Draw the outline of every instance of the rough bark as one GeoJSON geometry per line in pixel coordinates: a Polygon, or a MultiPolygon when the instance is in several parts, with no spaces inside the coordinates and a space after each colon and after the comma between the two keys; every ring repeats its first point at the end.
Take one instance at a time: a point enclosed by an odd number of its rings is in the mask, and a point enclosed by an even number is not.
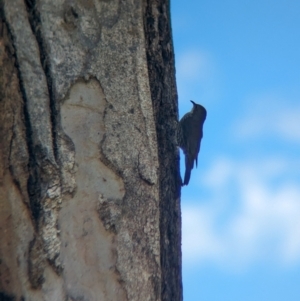
{"type": "Polygon", "coordinates": [[[180,197],[178,153],[176,147],[177,99],[175,81],[174,61],[168,1],[114,0],[108,1],[86,0],[0,0],[0,237],[0,300],[182,300],[181,274],[180,197]]]}

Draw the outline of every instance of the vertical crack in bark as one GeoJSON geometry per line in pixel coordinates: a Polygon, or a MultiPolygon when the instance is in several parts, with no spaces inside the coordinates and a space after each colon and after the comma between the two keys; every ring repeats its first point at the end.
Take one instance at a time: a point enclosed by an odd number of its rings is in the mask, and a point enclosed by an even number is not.
{"type": "Polygon", "coordinates": [[[57,162],[58,158],[57,133],[57,121],[58,111],[56,105],[55,98],[53,94],[52,83],[52,78],[50,70],[49,60],[48,60],[46,47],[42,37],[41,28],[41,23],[40,14],[37,7],[37,0],[24,0],[28,14],[29,21],[33,34],[35,35],[36,41],[39,47],[39,50],[41,65],[44,71],[46,77],[48,89],[50,104],[50,113],[52,129],[53,147],[54,155],[57,162]]]}
{"type": "Polygon", "coordinates": [[[175,76],[174,55],[171,32],[169,0],[156,1],[144,0],[145,10],[144,28],[145,30],[148,67],[150,82],[151,94],[156,122],[160,171],[159,179],[160,183],[160,237],[162,280],[162,292],[161,299],[164,301],[178,301],[182,300],[181,256],[181,224],[180,191],[179,156],[175,141],[176,128],[178,117],[177,97],[175,76]],[[164,187],[169,187],[168,191],[164,187]]]}
{"type": "MultiPolygon", "coordinates": [[[[18,61],[16,54],[16,50],[11,55],[14,59],[14,63],[17,73],[21,95],[24,102],[23,108],[24,120],[26,144],[28,153],[29,158],[28,167],[36,165],[33,149],[32,132],[29,115],[26,104],[27,99],[22,78],[18,61]]],[[[0,3],[0,15],[5,26],[7,31],[8,38],[12,45],[12,48],[15,50],[15,46],[14,37],[11,31],[10,25],[7,21],[5,17],[4,9],[2,1],[0,3]]],[[[39,214],[39,210],[35,204],[35,200],[30,197],[30,203],[28,204],[30,208],[30,214],[35,222],[38,218],[39,214]]],[[[15,137],[13,128],[13,135],[10,144],[10,153],[9,157],[11,158],[11,156],[13,145],[13,141],[15,137]]],[[[10,166],[10,170],[12,174],[14,182],[19,182],[15,178],[12,171],[13,167],[14,166],[10,166]]],[[[28,186],[28,192],[30,196],[30,189],[31,185],[28,183],[32,181],[29,177],[27,186],[28,186]]],[[[34,223],[35,228],[37,228],[37,223],[34,223]]],[[[36,193],[35,195],[40,195],[40,193],[36,193]]],[[[15,122],[15,116],[13,116],[14,120],[15,122]]],[[[13,122],[13,126],[16,124],[13,122]]]]}
{"type": "MultiPolygon", "coordinates": [[[[3,6],[3,16],[7,25],[13,46],[15,50],[15,62],[18,74],[20,85],[20,89],[24,102],[24,121],[26,129],[26,135],[29,157],[29,177],[27,185],[31,215],[35,226],[35,237],[29,249],[29,278],[32,286],[36,288],[41,286],[43,275],[43,269],[40,268],[40,262],[45,260],[45,258],[37,259],[42,252],[36,254],[35,250],[41,249],[34,246],[36,241],[40,241],[49,262],[59,275],[62,269],[59,257],[60,251],[60,244],[59,233],[57,226],[58,211],[60,207],[61,199],[61,185],[59,169],[56,163],[53,147],[54,131],[54,102],[50,95],[49,83],[47,80],[47,68],[41,66],[41,62],[46,61],[43,50],[38,41],[38,36],[33,35],[32,29],[29,24],[25,4],[20,0],[12,1],[6,0],[3,6]]],[[[34,1],[27,1],[30,10],[30,6],[34,1]]]]}

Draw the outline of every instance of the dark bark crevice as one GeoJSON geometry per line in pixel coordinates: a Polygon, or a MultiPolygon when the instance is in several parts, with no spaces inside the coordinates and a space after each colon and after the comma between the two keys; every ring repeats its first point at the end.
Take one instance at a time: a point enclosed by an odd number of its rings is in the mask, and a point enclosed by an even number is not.
{"type": "MultiPolygon", "coordinates": [[[[28,150],[28,177],[27,184],[28,202],[31,217],[35,230],[35,235],[40,238],[41,244],[46,256],[40,259],[41,262],[47,259],[58,275],[62,269],[59,259],[60,245],[57,226],[57,213],[59,209],[60,200],[60,180],[59,169],[55,157],[56,150],[55,143],[55,131],[54,126],[57,114],[49,85],[51,77],[47,75],[49,69],[46,63],[47,60],[37,28],[40,28],[39,19],[29,12],[35,7],[35,1],[26,1],[27,7],[20,4],[16,6],[7,1],[5,5],[1,6],[3,18],[7,26],[10,39],[14,50],[14,60],[18,78],[20,93],[23,101],[24,131],[25,133],[23,138],[28,150]],[[20,14],[20,19],[13,18],[17,13],[20,14]],[[24,23],[21,28],[20,24],[22,18],[24,23]],[[32,21],[27,24],[27,20],[32,21]]],[[[43,271],[39,267],[36,260],[31,256],[32,252],[30,252],[28,260],[31,264],[35,280],[29,274],[29,278],[33,287],[39,286],[43,271]]],[[[12,162],[12,165],[18,165],[19,162],[12,162]]],[[[20,147],[15,142],[16,148],[20,147]]]]}
{"type": "Polygon", "coordinates": [[[3,301],[16,301],[16,300],[15,296],[14,296],[10,294],[5,293],[7,292],[0,291],[0,300],[3,301]]]}
{"type": "Polygon", "coordinates": [[[57,133],[58,115],[59,111],[57,108],[54,94],[53,89],[52,78],[48,56],[47,55],[49,52],[44,41],[41,30],[41,21],[40,14],[38,9],[36,0],[25,0],[25,3],[28,14],[28,19],[33,33],[36,39],[37,45],[38,43],[40,57],[41,65],[44,71],[47,82],[49,96],[50,108],[50,112],[52,136],[53,150],[56,161],[60,160],[59,159],[58,150],[57,140],[58,141],[57,137],[57,133]]]}
{"type": "MultiPolygon", "coordinates": [[[[17,72],[20,93],[24,104],[23,107],[24,124],[26,137],[27,149],[29,157],[28,168],[30,172],[27,184],[27,188],[29,196],[29,200],[30,212],[36,230],[38,226],[38,221],[40,214],[40,205],[39,200],[41,195],[40,186],[41,188],[38,172],[35,167],[37,165],[33,143],[32,135],[32,131],[29,114],[27,108],[27,97],[23,82],[19,64],[15,49],[14,37],[11,31],[10,27],[9,22],[6,21],[4,12],[2,4],[0,10],[0,15],[3,23],[3,27],[5,26],[7,30],[6,34],[11,46],[14,51],[10,51],[10,56],[13,58],[14,66],[17,72]]],[[[14,178],[13,170],[13,166],[10,166],[10,169],[14,182],[18,183],[18,180],[14,178]]],[[[10,154],[12,151],[12,144],[14,137],[14,135],[11,140],[10,149],[10,154]]]]}
{"type": "Polygon", "coordinates": [[[162,294],[161,299],[164,301],[178,301],[182,300],[181,252],[181,221],[180,198],[180,187],[179,156],[176,144],[176,129],[178,117],[177,97],[175,75],[175,66],[170,19],[170,9],[168,0],[158,1],[145,0],[145,10],[144,29],[145,27],[147,57],[151,94],[156,122],[159,160],[160,164],[160,231],[161,241],[160,245],[161,255],[162,289],[162,294]]]}

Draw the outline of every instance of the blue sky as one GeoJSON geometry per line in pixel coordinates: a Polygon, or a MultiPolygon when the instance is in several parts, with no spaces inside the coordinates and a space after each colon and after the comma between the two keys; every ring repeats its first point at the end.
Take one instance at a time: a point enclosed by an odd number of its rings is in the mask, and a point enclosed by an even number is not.
{"type": "MultiPolygon", "coordinates": [[[[193,169],[190,184],[182,189],[183,248],[183,281],[185,301],[266,301],[300,300],[300,66],[300,1],[290,0],[281,1],[201,0],[185,1],[173,0],[170,5],[175,49],[176,69],[180,116],[191,109],[191,99],[205,106],[208,112],[197,169],[193,169]]],[[[182,174],[185,167],[181,166],[182,174]]]]}

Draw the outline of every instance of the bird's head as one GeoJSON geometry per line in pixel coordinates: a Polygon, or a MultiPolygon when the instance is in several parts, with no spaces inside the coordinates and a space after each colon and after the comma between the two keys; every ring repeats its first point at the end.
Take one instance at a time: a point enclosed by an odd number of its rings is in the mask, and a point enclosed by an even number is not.
{"type": "Polygon", "coordinates": [[[207,112],[205,108],[201,105],[196,103],[192,100],[191,101],[193,105],[193,110],[196,111],[200,111],[205,117],[206,119],[207,112]]]}

